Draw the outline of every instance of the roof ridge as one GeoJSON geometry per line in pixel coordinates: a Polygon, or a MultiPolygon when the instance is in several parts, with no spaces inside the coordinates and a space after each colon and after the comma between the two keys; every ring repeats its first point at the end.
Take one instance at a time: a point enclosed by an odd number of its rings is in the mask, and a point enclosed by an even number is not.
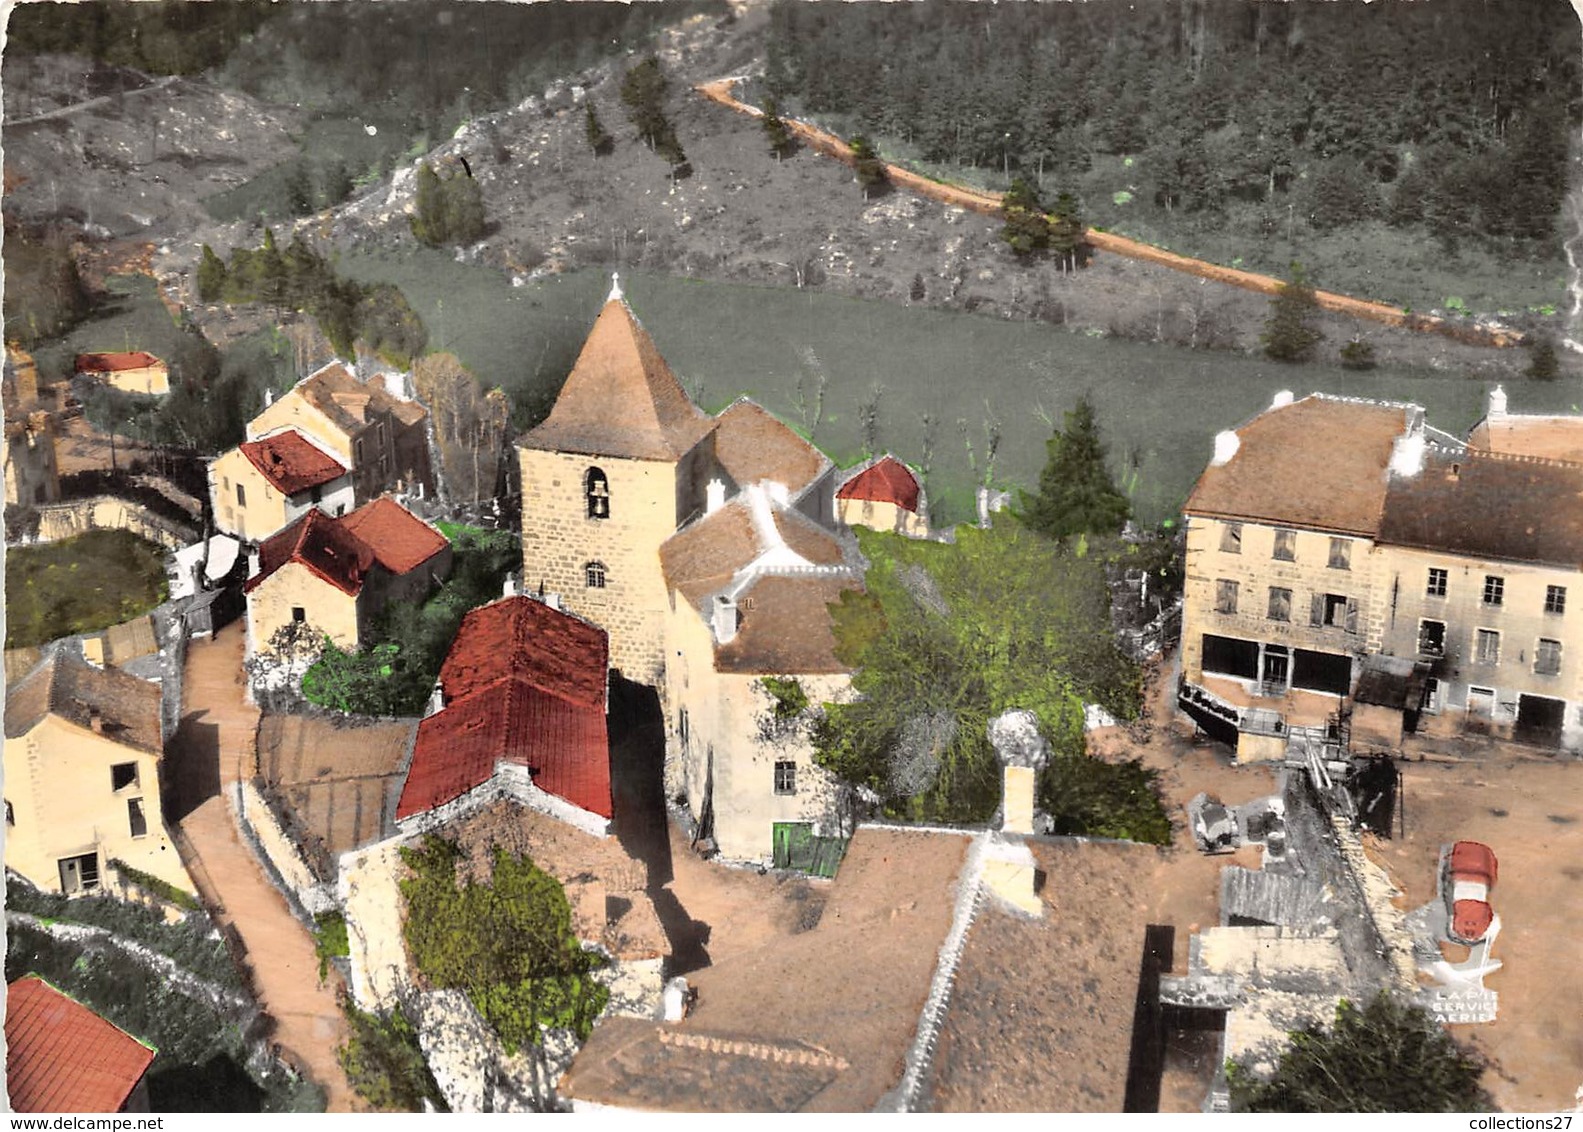
{"type": "Polygon", "coordinates": [[[1454,449],[1447,445],[1434,441],[1426,441],[1426,447],[1449,456],[1484,459],[1509,463],[1549,466],[1565,469],[1570,468],[1583,469],[1583,462],[1566,460],[1555,457],[1540,456],[1467,446],[1454,449]]]}

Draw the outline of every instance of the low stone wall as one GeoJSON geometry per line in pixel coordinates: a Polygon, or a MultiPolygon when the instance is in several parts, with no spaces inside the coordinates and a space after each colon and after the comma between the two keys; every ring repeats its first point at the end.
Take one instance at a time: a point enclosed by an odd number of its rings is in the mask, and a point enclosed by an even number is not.
{"type": "Polygon", "coordinates": [[[109,496],[100,496],[70,502],[44,505],[38,508],[38,542],[59,541],[94,530],[107,529],[125,530],[172,550],[189,545],[200,537],[199,532],[168,520],[135,503],[109,496]]]}
{"type": "Polygon", "coordinates": [[[291,839],[287,836],[254,783],[249,780],[237,783],[236,815],[241,825],[261,851],[283,883],[307,912],[315,915],[333,910],[338,906],[332,887],[320,883],[291,839]]]}

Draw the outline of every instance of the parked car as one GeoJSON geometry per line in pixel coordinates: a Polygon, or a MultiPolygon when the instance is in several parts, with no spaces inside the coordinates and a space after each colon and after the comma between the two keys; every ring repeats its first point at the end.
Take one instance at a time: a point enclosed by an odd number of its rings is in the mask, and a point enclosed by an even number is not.
{"type": "Polygon", "coordinates": [[[1448,935],[1454,941],[1470,945],[1483,941],[1495,916],[1489,901],[1489,893],[1496,883],[1498,866],[1495,854],[1488,846],[1472,841],[1458,841],[1443,856],[1441,888],[1449,916],[1448,935]]]}

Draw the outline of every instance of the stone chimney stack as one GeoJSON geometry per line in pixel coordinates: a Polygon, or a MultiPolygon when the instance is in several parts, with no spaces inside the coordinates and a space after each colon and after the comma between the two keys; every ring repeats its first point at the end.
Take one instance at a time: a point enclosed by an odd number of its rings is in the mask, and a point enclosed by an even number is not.
{"type": "Polygon", "coordinates": [[[1294,401],[1294,395],[1292,391],[1288,390],[1282,390],[1275,394],[1272,401],[1272,409],[1278,409],[1291,405],[1294,401]]]}
{"type": "Polygon", "coordinates": [[[726,490],[725,485],[719,478],[712,478],[706,486],[706,514],[712,514],[724,506],[726,498],[726,490]]]}
{"type": "Polygon", "coordinates": [[[561,596],[557,593],[551,592],[543,596],[544,604],[553,610],[560,611],[562,607],[561,596]]]}
{"type": "Polygon", "coordinates": [[[721,594],[715,598],[712,622],[714,636],[718,645],[727,645],[734,639],[738,630],[738,615],[736,602],[727,595],[721,594]]]}
{"type": "Polygon", "coordinates": [[[442,684],[437,681],[432,689],[425,716],[437,714],[445,708],[445,697],[442,684]]]}
{"type": "Polygon", "coordinates": [[[1507,397],[1501,385],[1497,384],[1490,393],[1488,399],[1488,410],[1487,415],[1491,418],[1502,417],[1507,414],[1507,397]]]}
{"type": "Polygon", "coordinates": [[[1240,438],[1234,430],[1225,430],[1217,433],[1214,443],[1214,452],[1211,462],[1211,466],[1222,466],[1229,462],[1235,455],[1240,447],[1240,438]]]}
{"type": "Polygon", "coordinates": [[[984,881],[992,892],[1014,908],[1036,917],[1043,914],[1043,904],[1037,893],[1037,864],[1024,838],[1034,832],[1034,805],[1037,771],[1049,759],[1049,744],[1039,732],[1036,717],[1028,710],[1011,710],[989,721],[988,737],[1003,765],[1004,792],[1000,835],[992,835],[984,864],[984,881]]]}

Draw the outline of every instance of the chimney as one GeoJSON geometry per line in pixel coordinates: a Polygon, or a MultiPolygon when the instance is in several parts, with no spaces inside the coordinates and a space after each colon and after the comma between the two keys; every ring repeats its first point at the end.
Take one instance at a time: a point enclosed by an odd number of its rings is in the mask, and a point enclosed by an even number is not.
{"type": "Polygon", "coordinates": [[[266,386],[264,393],[264,404],[266,408],[272,404],[274,397],[274,392],[272,388],[266,386]]]}
{"type": "Polygon", "coordinates": [[[1034,833],[1033,824],[1036,772],[1032,767],[1007,764],[1003,769],[1003,816],[1001,828],[1004,832],[1028,835],[1034,833]]]}
{"type": "Polygon", "coordinates": [[[712,621],[714,635],[718,645],[730,644],[738,632],[738,616],[736,602],[726,594],[716,596],[712,621]]]}
{"type": "Polygon", "coordinates": [[[786,484],[773,481],[765,481],[764,486],[766,493],[771,500],[778,505],[784,507],[789,504],[789,491],[786,484]]]}
{"type": "Polygon", "coordinates": [[[427,706],[426,717],[433,715],[443,710],[446,705],[442,684],[436,680],[427,706]]]}
{"type": "Polygon", "coordinates": [[[553,592],[543,595],[544,604],[551,609],[556,611],[560,611],[562,607],[561,602],[561,596],[557,593],[553,592]]]}
{"type": "Polygon", "coordinates": [[[503,587],[503,596],[506,597],[516,596],[519,592],[519,582],[517,576],[513,574],[508,574],[505,579],[503,587]]]}
{"type": "Polygon", "coordinates": [[[92,731],[96,734],[102,734],[104,727],[102,714],[98,708],[89,706],[89,725],[92,731]]]}
{"type": "Polygon", "coordinates": [[[256,577],[260,571],[260,557],[258,547],[254,547],[249,550],[248,559],[248,578],[256,577]]]}
{"type": "Polygon", "coordinates": [[[1214,453],[1211,462],[1212,467],[1223,466],[1231,460],[1240,448],[1240,438],[1234,430],[1225,430],[1217,433],[1214,443],[1214,453]]]}
{"type": "Polygon", "coordinates": [[[1488,399],[1488,411],[1487,415],[1491,418],[1502,417],[1507,414],[1507,397],[1501,385],[1497,384],[1490,393],[1488,399]]]}
{"type": "Polygon", "coordinates": [[[1292,391],[1288,390],[1284,390],[1276,393],[1273,398],[1271,408],[1278,409],[1291,405],[1294,400],[1294,395],[1292,391]]]}
{"type": "Polygon", "coordinates": [[[717,477],[709,481],[706,490],[706,514],[711,514],[717,511],[725,504],[726,490],[724,483],[717,477]]]}
{"type": "Polygon", "coordinates": [[[1426,438],[1421,429],[1415,429],[1395,439],[1389,466],[1390,474],[1405,477],[1413,477],[1423,469],[1426,444],[1426,438]]]}

